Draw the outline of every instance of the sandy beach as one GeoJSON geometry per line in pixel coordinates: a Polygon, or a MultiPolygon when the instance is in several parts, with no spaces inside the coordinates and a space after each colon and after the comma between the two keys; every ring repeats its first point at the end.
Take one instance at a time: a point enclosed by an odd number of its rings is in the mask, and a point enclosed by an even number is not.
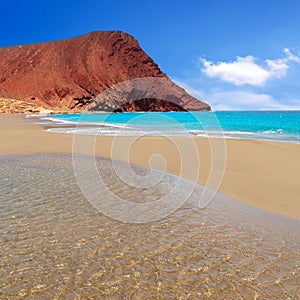
{"type": "MultiPolygon", "coordinates": [[[[250,140],[226,139],[227,157],[225,173],[219,191],[235,200],[248,204],[255,207],[285,216],[300,219],[300,186],[299,182],[300,174],[300,145],[284,143],[250,140]]],[[[0,154],[59,153],[72,153],[73,135],[46,132],[42,126],[36,124],[37,119],[25,119],[23,115],[0,115],[0,154]]],[[[181,167],[178,152],[174,150],[174,146],[168,139],[161,137],[141,137],[131,147],[129,159],[132,163],[142,166],[149,167],[149,159],[154,153],[163,155],[167,163],[166,171],[176,175],[181,174],[181,167]]],[[[205,185],[208,177],[211,165],[210,158],[210,147],[208,141],[203,138],[194,138],[201,160],[201,171],[197,178],[198,182],[205,185]]],[[[111,157],[111,147],[115,137],[97,137],[96,148],[96,155],[107,157],[111,157]]],[[[184,175],[187,179],[194,179],[192,170],[193,162],[191,162],[191,177],[187,171],[184,175]]],[[[118,151],[121,155],[115,154],[114,158],[122,158],[122,146],[118,151]]],[[[156,163],[155,167],[161,169],[163,165],[156,163]]],[[[123,136],[124,141],[129,138],[123,136]]]]}
{"type": "MultiPolygon", "coordinates": [[[[36,124],[39,119],[26,119],[21,115],[0,115],[1,162],[0,183],[1,187],[0,242],[1,257],[0,298],[19,299],[29,296],[41,299],[57,299],[62,298],[85,299],[296,299],[300,296],[299,205],[299,145],[258,141],[226,139],[227,151],[227,166],[219,191],[231,198],[218,193],[205,208],[199,208],[199,202],[209,175],[211,165],[217,158],[210,153],[209,141],[203,138],[163,137],[143,137],[133,141],[131,137],[125,136],[120,137],[61,134],[46,132],[44,127],[36,124]],[[175,176],[143,168],[143,166],[160,169],[202,183],[195,186],[192,181],[180,180],[175,176]],[[93,148],[97,157],[76,155],[73,159],[70,153],[83,153],[87,145],[93,155],[93,148]],[[132,162],[137,164],[128,169],[128,164],[118,163],[108,157],[132,162]],[[183,150],[175,146],[186,146],[188,156],[181,164],[183,150]],[[200,157],[199,173],[192,147],[200,157]],[[293,218],[286,218],[266,211],[278,213],[293,218]],[[24,153],[29,155],[4,155],[24,153]]],[[[214,174],[222,172],[217,169],[214,174]]]]}

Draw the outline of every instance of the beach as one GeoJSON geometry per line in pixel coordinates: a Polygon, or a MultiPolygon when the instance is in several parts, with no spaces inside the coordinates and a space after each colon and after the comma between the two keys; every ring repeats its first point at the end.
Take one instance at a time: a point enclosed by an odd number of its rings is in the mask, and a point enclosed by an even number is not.
{"type": "MultiPolygon", "coordinates": [[[[300,175],[300,144],[273,142],[259,140],[225,139],[227,152],[226,166],[224,176],[218,191],[233,199],[261,209],[285,216],[300,219],[300,203],[299,199],[300,191],[299,179],[300,175]]],[[[25,119],[23,115],[0,115],[0,137],[1,143],[0,154],[60,153],[72,153],[73,135],[46,132],[44,128],[36,123],[38,119],[25,119]]],[[[140,137],[131,147],[129,161],[140,166],[149,167],[149,159],[154,154],[162,154],[166,160],[166,171],[172,174],[180,175],[181,171],[180,159],[174,145],[167,139],[163,137],[140,137]]],[[[201,160],[201,168],[200,173],[196,181],[204,186],[207,182],[211,165],[211,150],[207,139],[198,137],[194,139],[199,152],[199,156],[201,160]]],[[[111,157],[111,147],[115,137],[103,136],[97,138],[95,150],[97,156],[111,157]]],[[[188,179],[195,179],[192,170],[193,161],[191,163],[191,172],[185,172],[184,176],[188,179]]],[[[123,159],[121,148],[114,152],[114,158],[123,159]]],[[[154,167],[162,170],[162,166],[158,161],[154,167]]],[[[121,137],[125,140],[129,137],[121,137]]],[[[185,139],[179,137],[175,139],[185,139]]]]}
{"type": "Polygon", "coordinates": [[[182,166],[177,146],[188,145],[191,140],[181,137],[143,137],[134,142],[127,136],[118,137],[102,136],[83,136],[75,142],[74,135],[47,132],[44,127],[36,124],[39,118],[25,119],[23,115],[0,115],[1,165],[0,183],[1,189],[0,239],[1,259],[0,298],[21,299],[25,297],[35,297],[49,299],[69,298],[122,299],[263,299],[295,299],[300,295],[299,208],[297,179],[300,173],[297,168],[299,145],[259,141],[226,139],[227,153],[227,163],[222,183],[213,200],[203,207],[199,206],[200,195],[206,192],[205,184],[209,175],[211,154],[208,139],[194,138],[201,161],[199,174],[195,172],[196,161],[188,161],[182,166]],[[77,147],[89,145],[95,145],[95,158],[83,155],[77,147]],[[184,176],[188,181],[168,173],[184,176]],[[121,160],[133,162],[131,167],[121,160]],[[72,158],[72,149],[76,153],[72,158]]]}
{"type": "Polygon", "coordinates": [[[299,83],[300,62],[299,15],[300,1],[277,2],[255,1],[176,1],[153,1],[140,4],[135,1],[74,1],[17,2],[2,2],[0,56],[0,300],[43,299],[172,300],[283,300],[300,299],[300,87],[299,83]]]}

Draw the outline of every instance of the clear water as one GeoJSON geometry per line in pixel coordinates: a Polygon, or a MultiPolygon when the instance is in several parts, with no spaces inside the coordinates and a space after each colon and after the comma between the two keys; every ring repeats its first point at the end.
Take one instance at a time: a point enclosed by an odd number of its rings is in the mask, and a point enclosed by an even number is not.
{"type": "MultiPolygon", "coordinates": [[[[199,209],[197,203],[203,187],[199,185],[185,204],[173,213],[158,221],[141,224],[125,223],[106,217],[95,209],[84,197],[79,188],[74,175],[71,157],[66,155],[19,155],[17,156],[0,156],[0,191],[0,299],[7,299],[277,299],[298,299],[300,295],[300,225],[299,221],[272,215],[233,201],[219,194],[205,209],[199,209]]],[[[98,158],[96,163],[107,185],[125,200],[137,202],[150,201],[168,192],[176,177],[165,175],[169,185],[156,185],[146,190],[127,185],[114,174],[114,166],[110,160],[98,158]]],[[[139,174],[148,173],[147,169],[134,167],[139,174]]]]}
{"type": "Polygon", "coordinates": [[[236,138],[261,139],[296,143],[300,143],[300,111],[225,111],[221,112],[193,112],[143,113],[100,114],[60,114],[54,115],[50,118],[47,116],[42,118],[42,124],[55,126],[48,131],[58,132],[75,133],[75,128],[69,128],[73,125],[77,125],[81,127],[76,129],[77,133],[87,134],[108,135],[184,135],[207,136],[222,136],[236,138]]]}

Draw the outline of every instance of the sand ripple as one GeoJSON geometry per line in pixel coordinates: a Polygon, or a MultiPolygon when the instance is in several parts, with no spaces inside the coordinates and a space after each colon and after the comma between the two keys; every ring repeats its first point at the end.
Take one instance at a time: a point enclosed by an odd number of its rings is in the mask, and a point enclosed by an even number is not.
{"type": "MultiPolygon", "coordinates": [[[[133,224],[123,223],[106,217],[96,210],[83,196],[76,182],[73,171],[71,157],[62,155],[1,156],[0,195],[0,299],[87,299],[189,299],[297,299],[300,295],[300,281],[299,222],[271,215],[234,202],[220,195],[204,209],[199,209],[196,204],[202,187],[197,187],[190,200],[174,213],[158,221],[142,224],[133,224]]],[[[98,159],[97,163],[100,167],[109,185],[123,197],[139,202],[145,199],[152,201],[167,192],[164,188],[142,191],[127,187],[115,176],[110,160],[98,159]]],[[[145,169],[138,168],[142,174],[145,169]]],[[[176,180],[170,177],[165,180],[176,180]]]]}

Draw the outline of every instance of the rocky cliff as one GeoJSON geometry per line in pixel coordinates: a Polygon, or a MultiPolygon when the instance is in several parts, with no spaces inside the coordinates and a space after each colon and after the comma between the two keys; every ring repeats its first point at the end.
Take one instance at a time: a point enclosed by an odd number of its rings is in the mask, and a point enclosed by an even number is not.
{"type": "MultiPolygon", "coordinates": [[[[134,100],[127,101],[126,97],[108,100],[104,99],[97,103],[92,105],[92,110],[119,111],[128,111],[143,110],[147,111],[186,110],[210,110],[210,106],[194,98],[172,82],[159,68],[154,62],[140,47],[138,43],[131,35],[118,31],[110,32],[95,32],[65,40],[28,45],[0,48],[0,112],[1,110],[1,99],[12,99],[24,102],[27,110],[32,106],[34,111],[39,107],[56,111],[83,111],[102,92],[121,82],[137,78],[159,78],[164,79],[168,86],[173,86],[166,94],[165,87],[161,87],[162,93],[158,90],[155,97],[143,96],[134,100]],[[161,98],[167,95],[168,99],[161,98]]],[[[5,101],[6,109],[10,101],[5,101]]]]}

